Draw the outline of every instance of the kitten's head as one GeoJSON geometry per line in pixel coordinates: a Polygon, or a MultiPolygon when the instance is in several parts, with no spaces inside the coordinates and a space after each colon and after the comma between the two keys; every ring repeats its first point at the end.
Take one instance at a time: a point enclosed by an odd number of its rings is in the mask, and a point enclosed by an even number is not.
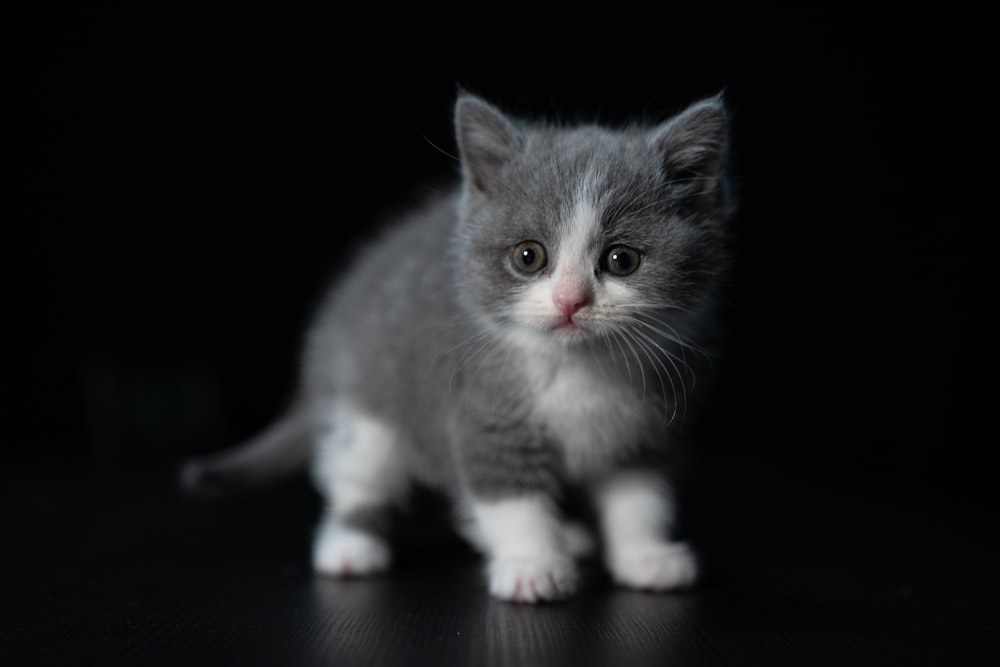
{"type": "Polygon", "coordinates": [[[481,99],[465,95],[457,101],[455,119],[464,180],[458,241],[464,305],[505,335],[540,340],[563,347],[626,336],[660,338],[653,330],[680,323],[708,300],[726,261],[724,230],[729,211],[724,171],[727,142],[725,111],[720,97],[700,101],[660,125],[612,130],[596,126],[562,127],[524,123],[508,117],[481,99]]]}

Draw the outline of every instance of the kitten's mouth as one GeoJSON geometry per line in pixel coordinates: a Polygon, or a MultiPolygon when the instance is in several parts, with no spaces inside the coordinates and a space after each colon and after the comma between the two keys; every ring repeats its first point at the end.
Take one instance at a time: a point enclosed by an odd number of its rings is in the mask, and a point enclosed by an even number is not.
{"type": "Polygon", "coordinates": [[[555,323],[552,328],[553,332],[560,336],[570,340],[576,340],[585,336],[588,330],[579,320],[575,319],[570,315],[555,323]]]}

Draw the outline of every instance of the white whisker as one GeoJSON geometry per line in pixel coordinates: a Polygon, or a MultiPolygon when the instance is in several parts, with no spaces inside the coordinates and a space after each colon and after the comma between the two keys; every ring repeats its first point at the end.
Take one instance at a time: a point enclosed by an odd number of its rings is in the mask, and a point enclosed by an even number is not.
{"type": "Polygon", "coordinates": [[[495,348],[498,344],[497,338],[494,334],[501,329],[502,325],[495,325],[479,331],[451,348],[446,352],[440,355],[435,361],[456,351],[463,348],[449,377],[448,385],[449,395],[454,391],[454,382],[457,376],[470,364],[478,358],[479,364],[472,377],[472,381],[474,381],[490,352],[490,348],[495,348]]]}
{"type": "MultiPolygon", "coordinates": [[[[676,391],[675,384],[666,367],[663,363],[649,348],[647,344],[632,331],[628,329],[620,330],[632,340],[645,355],[649,361],[652,368],[660,383],[662,395],[668,400],[672,397],[676,397],[676,391]],[[666,385],[668,381],[671,389],[668,393],[666,385]],[[664,375],[666,375],[666,383],[664,380],[664,375]],[[659,372],[662,368],[663,373],[659,372]]],[[[676,416],[677,410],[676,400],[672,400],[673,407],[673,411],[667,423],[672,423],[676,416]]]]}
{"type": "MultiPolygon", "coordinates": [[[[692,389],[694,386],[695,376],[695,372],[693,368],[687,361],[683,354],[684,346],[681,347],[681,356],[679,357],[674,353],[661,345],[650,335],[644,331],[638,330],[637,333],[658,349],[676,369],[676,362],[680,362],[692,377],[692,389]]],[[[660,331],[637,319],[632,319],[631,323],[647,328],[655,332],[660,331]]],[[[673,342],[683,345],[680,341],[672,341],[673,342]]],[[[680,372],[678,368],[678,374],[680,377],[680,372]]]]}
{"type": "Polygon", "coordinates": [[[645,373],[642,369],[642,364],[637,352],[631,342],[625,336],[624,332],[617,331],[613,331],[615,338],[622,352],[623,357],[625,361],[627,369],[629,369],[629,376],[630,386],[632,381],[631,376],[631,370],[628,361],[628,354],[625,350],[622,341],[629,347],[629,350],[635,358],[639,368],[640,377],[642,381],[642,390],[640,406],[644,406],[646,397],[646,380],[645,373]]]}
{"type": "Polygon", "coordinates": [[[707,362],[711,363],[711,356],[707,350],[685,340],[676,329],[661,318],[658,318],[649,313],[637,313],[634,317],[645,317],[655,323],[655,325],[645,320],[641,321],[642,325],[649,329],[653,330],[684,349],[688,349],[702,357],[707,362]]]}
{"type": "Polygon", "coordinates": [[[682,307],[667,303],[633,303],[607,307],[610,310],[623,310],[627,313],[621,317],[652,331],[666,340],[679,346],[682,352],[689,350],[697,354],[710,364],[712,360],[710,353],[703,348],[688,341],[671,325],[662,317],[656,316],[653,311],[660,309],[671,309],[686,313],[690,312],[682,307]]]}
{"type": "MultiPolygon", "coordinates": [[[[687,386],[680,370],[675,362],[676,357],[662,347],[653,339],[642,331],[635,331],[635,334],[639,336],[649,344],[664,353],[664,357],[656,357],[660,360],[661,364],[665,361],[670,364],[677,376],[681,389],[681,397],[684,407],[685,413],[688,402],[687,386]]],[[[692,378],[692,388],[694,387],[695,379],[695,375],[693,370],[688,364],[684,363],[692,378]]],[[[677,402],[676,387],[671,381],[671,388],[674,395],[675,415],[677,402]]]]}

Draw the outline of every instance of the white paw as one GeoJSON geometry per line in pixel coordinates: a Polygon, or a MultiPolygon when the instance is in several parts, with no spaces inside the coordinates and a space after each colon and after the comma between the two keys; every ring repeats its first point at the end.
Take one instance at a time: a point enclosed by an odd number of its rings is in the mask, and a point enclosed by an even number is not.
{"type": "Polygon", "coordinates": [[[569,596],[575,591],[577,582],[576,566],[572,559],[556,555],[548,556],[509,558],[498,558],[489,563],[490,594],[500,599],[515,602],[534,603],[555,600],[569,596]]]}
{"type": "Polygon", "coordinates": [[[371,534],[339,527],[321,530],[314,545],[313,558],[313,568],[321,574],[340,577],[364,576],[386,571],[391,564],[391,550],[384,540],[371,534]]]}
{"type": "Polygon", "coordinates": [[[608,559],[608,567],[615,581],[625,586],[645,590],[664,591],[693,585],[697,577],[697,563],[694,555],[685,543],[653,542],[615,547],[608,559]]]}

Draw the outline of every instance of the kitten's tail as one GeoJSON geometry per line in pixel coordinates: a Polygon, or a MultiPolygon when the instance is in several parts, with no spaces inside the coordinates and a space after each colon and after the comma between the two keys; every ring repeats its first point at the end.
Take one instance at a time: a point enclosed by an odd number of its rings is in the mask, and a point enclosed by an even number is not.
{"type": "Polygon", "coordinates": [[[195,496],[215,496],[257,487],[290,475],[304,467],[310,458],[312,449],[306,412],[300,404],[294,404],[285,414],[256,437],[236,447],[208,457],[185,462],[180,469],[180,484],[182,492],[195,496]]]}

